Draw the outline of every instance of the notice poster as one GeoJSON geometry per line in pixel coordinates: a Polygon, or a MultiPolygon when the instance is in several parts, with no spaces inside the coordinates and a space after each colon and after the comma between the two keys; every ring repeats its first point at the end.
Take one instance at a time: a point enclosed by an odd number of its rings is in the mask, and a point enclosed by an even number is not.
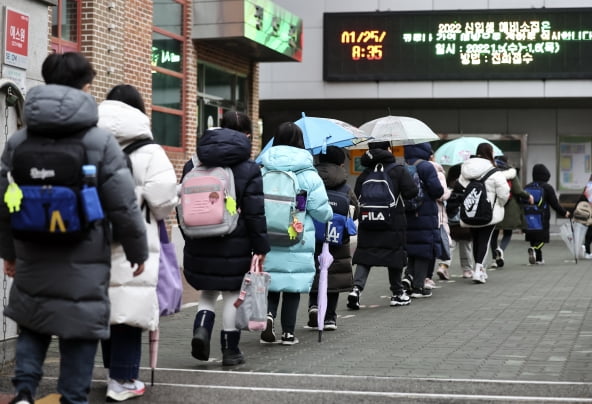
{"type": "Polygon", "coordinates": [[[588,137],[560,137],[559,150],[559,190],[582,192],[587,183],[592,172],[591,160],[592,148],[592,136],[588,137]]]}

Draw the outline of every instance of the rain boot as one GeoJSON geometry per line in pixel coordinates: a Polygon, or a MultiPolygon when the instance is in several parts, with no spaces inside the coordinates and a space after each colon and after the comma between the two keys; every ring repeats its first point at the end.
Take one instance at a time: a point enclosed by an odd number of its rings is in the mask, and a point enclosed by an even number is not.
{"type": "Polygon", "coordinates": [[[221,331],[221,345],[223,357],[222,362],[222,366],[232,366],[244,363],[244,358],[242,353],[239,349],[238,346],[240,339],[240,329],[235,331],[221,331]]]}
{"type": "Polygon", "coordinates": [[[192,350],[191,353],[193,357],[199,360],[206,361],[209,359],[210,349],[210,342],[215,316],[214,312],[206,310],[200,310],[196,315],[194,322],[192,343],[191,341],[192,350]]]}

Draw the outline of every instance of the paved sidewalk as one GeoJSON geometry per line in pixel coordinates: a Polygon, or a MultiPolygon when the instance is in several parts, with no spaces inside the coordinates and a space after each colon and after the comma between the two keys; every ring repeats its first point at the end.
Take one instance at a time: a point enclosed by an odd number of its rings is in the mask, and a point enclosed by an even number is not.
{"type": "MultiPolygon", "coordinates": [[[[245,376],[258,374],[299,375],[304,378],[316,375],[335,375],[335,385],[343,382],[344,378],[359,377],[367,382],[389,378],[388,389],[411,390],[416,393],[452,391],[465,394],[509,394],[520,387],[519,395],[536,395],[542,397],[592,397],[592,261],[581,260],[575,265],[561,239],[555,238],[543,249],[546,266],[527,265],[527,246],[521,235],[515,235],[506,253],[505,269],[489,270],[489,279],[483,286],[461,278],[458,266],[451,268],[452,281],[438,281],[431,298],[414,300],[408,307],[390,307],[387,274],[384,268],[373,269],[361,300],[362,310],[352,312],[346,308],[346,294],[342,294],[338,308],[338,330],[324,332],[321,344],[317,341],[318,333],[304,328],[307,318],[307,295],[302,296],[296,334],[301,343],[294,346],[260,345],[258,333],[243,332],[240,346],[247,363],[228,369],[221,366],[219,334],[221,319],[217,317],[212,339],[210,362],[200,362],[190,356],[190,343],[195,306],[190,304],[198,295],[186,290],[186,307],[177,315],[162,319],[156,382],[162,383],[203,383],[207,374],[218,375],[213,384],[226,385],[236,374],[245,376]]],[[[99,353],[93,395],[104,398],[105,376],[99,353]]],[[[56,377],[57,352],[52,344],[46,375],[56,377]]],[[[10,391],[8,373],[0,378],[0,391],[10,391]]],[[[55,380],[47,380],[42,390],[48,394],[55,391],[55,380]]],[[[147,335],[143,353],[143,367],[148,365],[147,335]]],[[[357,378],[334,389],[352,389],[357,378]]],[[[425,396],[423,401],[414,399],[408,402],[445,402],[425,396]]],[[[149,380],[149,369],[142,369],[142,380],[149,380]]],[[[154,394],[171,393],[163,387],[154,394]]],[[[147,397],[142,398],[144,403],[158,402],[147,397]]],[[[453,265],[459,262],[455,255],[453,265]]]]}

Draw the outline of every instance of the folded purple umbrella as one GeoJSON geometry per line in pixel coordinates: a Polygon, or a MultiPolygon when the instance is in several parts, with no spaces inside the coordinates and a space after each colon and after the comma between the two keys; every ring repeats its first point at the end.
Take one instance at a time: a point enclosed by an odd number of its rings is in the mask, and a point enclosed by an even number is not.
{"type": "Polygon", "coordinates": [[[328,269],[334,260],[333,256],[329,253],[329,242],[323,242],[322,250],[318,257],[319,267],[318,295],[317,302],[318,309],[317,318],[317,322],[319,334],[319,343],[322,339],[322,333],[324,326],[324,320],[327,308],[327,297],[328,269]]]}

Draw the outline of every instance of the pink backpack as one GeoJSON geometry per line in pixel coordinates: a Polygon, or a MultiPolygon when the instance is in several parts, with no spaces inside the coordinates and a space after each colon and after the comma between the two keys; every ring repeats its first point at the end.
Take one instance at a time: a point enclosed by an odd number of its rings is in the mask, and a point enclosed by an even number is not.
{"type": "Polygon", "coordinates": [[[193,159],[194,168],[185,175],[181,184],[181,201],[177,208],[180,227],[185,236],[191,238],[200,238],[222,236],[232,233],[236,229],[239,215],[236,209],[236,195],[233,172],[229,167],[208,167],[201,164],[195,155],[193,159]]]}

